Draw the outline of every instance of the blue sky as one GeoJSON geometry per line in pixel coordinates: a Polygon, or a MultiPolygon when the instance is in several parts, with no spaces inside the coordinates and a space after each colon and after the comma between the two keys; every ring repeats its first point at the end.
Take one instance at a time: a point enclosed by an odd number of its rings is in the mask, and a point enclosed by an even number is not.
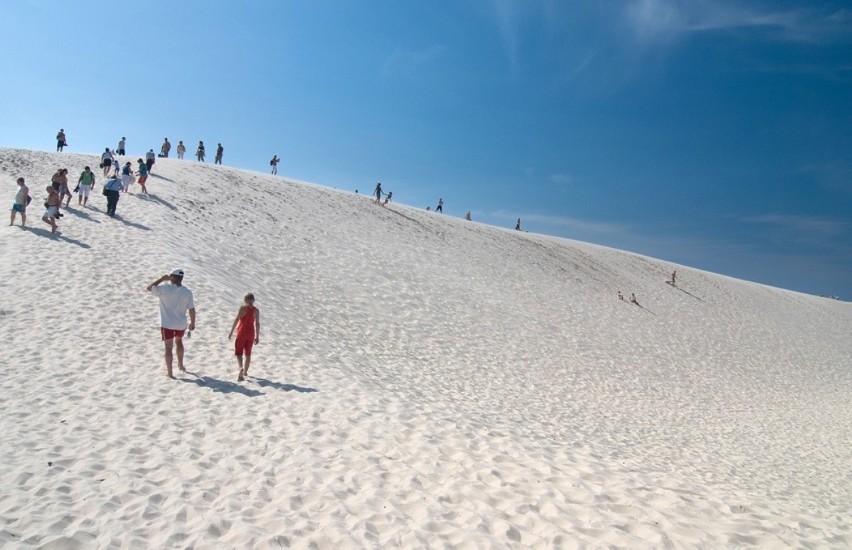
{"type": "Polygon", "coordinates": [[[116,2],[17,0],[0,3],[0,65],[6,78],[0,90],[0,146],[53,150],[56,130],[66,129],[71,152],[99,152],[126,136],[131,155],[158,148],[164,136],[193,147],[204,139],[210,154],[218,141],[225,146],[225,165],[266,171],[272,154],[282,157],[279,174],[343,189],[370,192],[378,180],[402,203],[426,208],[443,196],[447,215],[461,216],[469,209],[477,221],[511,228],[519,216],[526,230],[603,244],[737,277],[806,292],[852,296],[852,6],[842,2],[608,0],[583,2],[520,0],[373,1],[363,0],[116,2]]]}

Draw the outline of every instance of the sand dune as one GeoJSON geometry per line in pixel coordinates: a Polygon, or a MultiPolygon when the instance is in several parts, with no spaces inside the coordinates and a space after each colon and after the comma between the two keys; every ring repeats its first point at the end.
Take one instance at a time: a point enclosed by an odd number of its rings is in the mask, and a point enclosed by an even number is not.
{"type": "Polygon", "coordinates": [[[0,327],[3,411],[0,450],[0,546],[61,548],[500,547],[851,547],[852,304],[772,288],[585,243],[495,228],[397,204],[379,208],[368,197],[264,174],[170,159],[157,160],[147,197],[122,195],[115,220],[105,216],[105,199],[97,192],[87,207],[69,209],[56,238],[39,219],[45,187],[56,168],[64,165],[75,179],[85,164],[97,166],[97,157],[0,148],[0,183],[10,204],[18,175],[26,178],[34,197],[26,229],[4,226],[0,234],[0,327]],[[165,378],[155,301],[144,286],[175,266],[184,268],[198,308],[198,327],[187,344],[187,375],[165,378]],[[264,323],[248,381],[239,383],[227,333],[244,293],[254,292],[264,323]],[[635,292],[641,307],[615,299],[616,291],[635,292]],[[664,283],[673,269],[678,269],[678,287],[664,283]]]}

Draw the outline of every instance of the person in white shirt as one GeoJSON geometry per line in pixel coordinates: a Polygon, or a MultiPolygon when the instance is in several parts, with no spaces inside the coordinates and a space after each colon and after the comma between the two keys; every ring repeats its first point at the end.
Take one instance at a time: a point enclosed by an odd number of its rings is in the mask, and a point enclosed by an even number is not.
{"type": "Polygon", "coordinates": [[[176,267],[169,275],[164,275],[149,285],[146,289],[159,299],[161,334],[164,345],[164,354],[168,378],[174,378],[172,369],[173,359],[172,349],[176,351],[178,366],[182,372],[186,372],[184,365],[184,351],[183,338],[185,333],[189,338],[191,331],[195,329],[195,307],[192,291],[182,285],[184,270],[176,267]],[[172,284],[159,286],[168,280],[172,284]],[[189,315],[189,323],[187,326],[187,311],[189,315]]]}
{"type": "Polygon", "coordinates": [[[105,150],[102,154],[101,168],[103,169],[103,175],[104,177],[108,176],[109,172],[113,165],[114,157],[112,153],[109,148],[105,148],[105,150]]]}

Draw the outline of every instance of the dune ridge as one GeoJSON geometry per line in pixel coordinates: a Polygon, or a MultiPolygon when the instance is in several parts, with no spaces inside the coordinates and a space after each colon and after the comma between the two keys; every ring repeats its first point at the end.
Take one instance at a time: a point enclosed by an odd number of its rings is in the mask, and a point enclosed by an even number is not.
{"type": "Polygon", "coordinates": [[[0,183],[11,201],[17,176],[25,176],[34,198],[26,229],[4,226],[0,236],[2,305],[0,309],[0,367],[3,371],[0,492],[0,545],[28,547],[408,547],[521,548],[754,546],[851,547],[852,459],[852,305],[734,279],[596,245],[491,227],[393,203],[382,209],[368,197],[295,180],[185,160],[158,159],[148,186],[151,196],[122,195],[115,220],[105,216],[105,199],[97,191],[86,208],[73,207],[61,221],[58,238],[39,220],[45,187],[56,167],[68,167],[73,178],[97,157],[0,148],[0,183]],[[184,268],[198,308],[198,327],[187,344],[187,374],[170,381],[164,375],[155,301],[144,286],[176,265],[184,268]],[[247,383],[238,383],[227,331],[245,292],[255,293],[264,324],[247,383]],[[635,292],[641,307],[615,299],[616,291],[635,292]],[[677,288],[664,282],[673,269],[679,270],[677,288]]]}

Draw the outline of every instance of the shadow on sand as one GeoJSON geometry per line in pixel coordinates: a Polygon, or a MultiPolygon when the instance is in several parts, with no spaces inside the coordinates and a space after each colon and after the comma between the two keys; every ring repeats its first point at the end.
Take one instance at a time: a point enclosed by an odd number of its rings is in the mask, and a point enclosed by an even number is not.
{"type": "Polygon", "coordinates": [[[157,174],[149,173],[150,177],[160,179],[169,182],[174,183],[174,180],[161,176],[157,174]]]}
{"type": "Polygon", "coordinates": [[[64,207],[62,211],[65,214],[70,214],[83,219],[87,221],[91,221],[95,223],[101,223],[100,221],[95,219],[87,212],[82,209],[87,208],[91,208],[96,211],[98,211],[97,209],[92,207],[77,205],[76,207],[64,207]]]}
{"type": "Polygon", "coordinates": [[[64,241],[78,246],[85,249],[89,249],[92,247],[85,243],[65,236],[61,234],[57,235],[52,233],[48,230],[26,225],[25,229],[32,232],[37,235],[59,241],[64,241]]]}
{"type": "Polygon", "coordinates": [[[666,281],[667,284],[673,288],[674,288],[698,300],[703,302],[703,299],[702,299],[683,289],[679,287],[675,284],[670,281],[666,281]]]}
{"type": "Polygon", "coordinates": [[[137,197],[164,205],[171,210],[175,211],[179,210],[175,206],[168,202],[150,193],[148,194],[136,194],[137,197]]]}
{"type": "Polygon", "coordinates": [[[268,387],[284,391],[296,391],[302,393],[311,393],[318,392],[318,389],[302,387],[291,384],[285,384],[278,382],[271,381],[267,379],[251,376],[247,377],[253,380],[262,387],[268,387]]]}
{"type": "Polygon", "coordinates": [[[264,394],[259,391],[250,389],[235,383],[206,376],[199,377],[197,374],[190,372],[185,373],[196,378],[181,377],[176,379],[182,382],[191,383],[201,387],[210,388],[212,391],[222,393],[237,393],[242,394],[248,397],[256,397],[264,394]]]}

